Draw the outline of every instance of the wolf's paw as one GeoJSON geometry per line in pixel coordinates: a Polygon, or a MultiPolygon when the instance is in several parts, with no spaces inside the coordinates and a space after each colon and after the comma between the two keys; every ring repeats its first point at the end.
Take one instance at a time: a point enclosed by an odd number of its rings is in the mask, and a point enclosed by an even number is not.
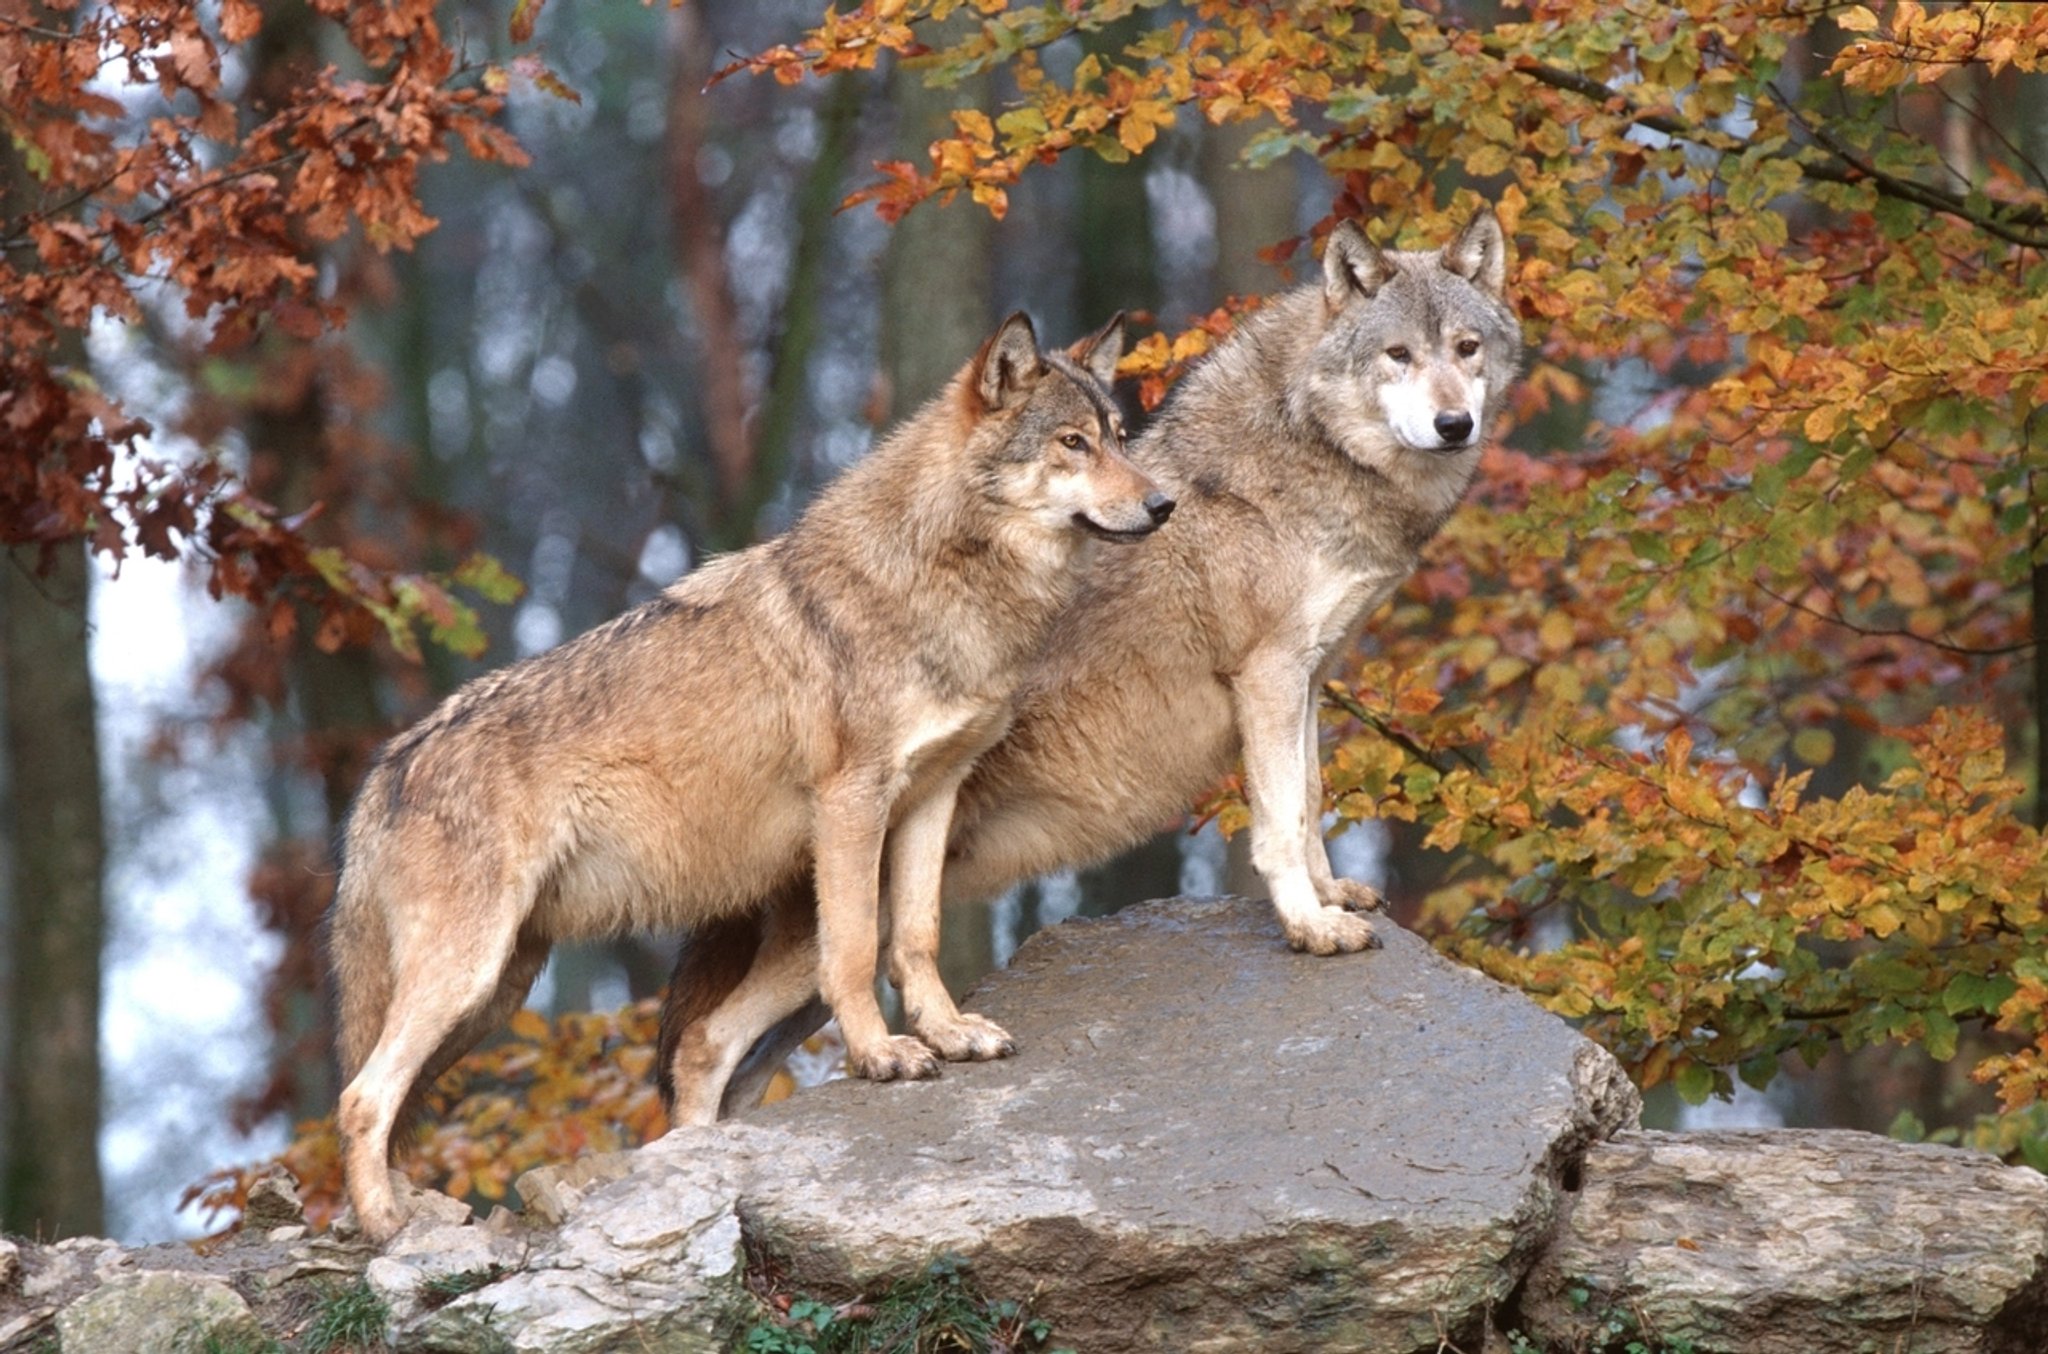
{"type": "Polygon", "coordinates": [[[1382,943],[1368,920],[1362,915],[1326,906],[1314,918],[1301,922],[1282,921],[1290,946],[1296,950],[1321,955],[1356,952],[1380,947],[1382,943]]]}
{"type": "Polygon", "coordinates": [[[1386,900],[1378,891],[1369,885],[1351,879],[1335,879],[1327,886],[1318,885],[1317,894],[1323,906],[1353,912],[1380,912],[1386,908],[1386,900]]]}
{"type": "Polygon", "coordinates": [[[409,1219],[408,1212],[395,1201],[367,1202],[362,1212],[346,1212],[335,1228],[337,1234],[345,1239],[350,1231],[357,1233],[364,1242],[380,1249],[393,1238],[409,1219]]]}
{"type": "Polygon", "coordinates": [[[984,1061],[1008,1056],[1015,1052],[1015,1043],[1005,1030],[994,1022],[978,1015],[963,1013],[949,1021],[915,1025],[917,1036],[948,1061],[984,1061]]]}
{"type": "Polygon", "coordinates": [[[918,1039],[910,1036],[890,1036],[871,1050],[859,1053],[850,1052],[848,1058],[849,1069],[854,1076],[881,1081],[935,1078],[939,1074],[940,1064],[932,1049],[918,1039]]]}

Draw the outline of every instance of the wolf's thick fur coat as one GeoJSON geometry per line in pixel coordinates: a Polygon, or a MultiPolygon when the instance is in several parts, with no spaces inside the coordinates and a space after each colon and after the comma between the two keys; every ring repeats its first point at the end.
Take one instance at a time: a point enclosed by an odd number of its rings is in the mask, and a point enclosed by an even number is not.
{"type": "MultiPolygon", "coordinates": [[[[928,1075],[936,1043],[952,1056],[995,1056],[1000,1041],[972,1019],[931,1009],[924,1040],[889,1035],[873,996],[882,854],[888,837],[894,911],[936,940],[938,871],[959,778],[1008,723],[1013,693],[1076,589],[1094,534],[1132,540],[1156,528],[1174,506],[1121,452],[1121,421],[1106,384],[1123,347],[1121,319],[1067,354],[1040,351],[1028,321],[1014,315],[945,391],[825,490],[785,536],[709,563],[646,603],[560,647],[475,680],[381,750],[350,815],[329,943],[340,1003],[344,1089],[338,1110],[350,1196],[365,1233],[382,1241],[403,1222],[385,1168],[395,1127],[426,1085],[519,1006],[554,943],[623,932],[707,927],[800,880],[817,888],[816,924],[752,950],[748,975],[729,993],[750,1016],[823,992],[846,1028],[854,1062],[867,1076],[928,1075]]],[[[703,1064],[688,1074],[722,1084],[732,1068],[703,1064]]]]}

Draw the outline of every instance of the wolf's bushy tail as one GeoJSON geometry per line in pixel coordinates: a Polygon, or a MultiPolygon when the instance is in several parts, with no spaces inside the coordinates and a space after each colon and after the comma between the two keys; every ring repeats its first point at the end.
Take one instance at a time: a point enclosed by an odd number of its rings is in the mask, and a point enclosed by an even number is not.
{"type": "Polygon", "coordinates": [[[353,1081],[381,1037],[393,997],[395,981],[391,934],[385,918],[372,895],[367,864],[359,859],[343,866],[329,923],[328,947],[337,1003],[337,1047],[343,1087],[353,1081]]]}

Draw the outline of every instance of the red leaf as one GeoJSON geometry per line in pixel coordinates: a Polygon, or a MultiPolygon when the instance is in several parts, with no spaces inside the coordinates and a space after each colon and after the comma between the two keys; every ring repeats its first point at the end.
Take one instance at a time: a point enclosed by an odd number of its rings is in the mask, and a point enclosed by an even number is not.
{"type": "Polygon", "coordinates": [[[524,43],[532,39],[537,18],[546,0],[517,0],[510,19],[509,29],[511,38],[515,43],[524,43]]]}
{"type": "Polygon", "coordinates": [[[262,20],[261,10],[254,0],[223,0],[220,19],[222,36],[229,43],[241,43],[255,36],[260,29],[262,20]]]}

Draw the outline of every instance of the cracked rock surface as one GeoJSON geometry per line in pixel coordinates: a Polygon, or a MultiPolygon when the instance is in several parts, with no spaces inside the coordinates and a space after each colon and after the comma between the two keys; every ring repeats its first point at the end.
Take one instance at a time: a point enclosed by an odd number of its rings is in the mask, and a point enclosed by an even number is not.
{"type": "Polygon", "coordinates": [[[1898,1349],[1923,1354],[2041,1354],[2048,1341],[2048,1178],[1981,1153],[1899,1142],[1848,1131],[1628,1132],[1592,1148],[1584,1165],[1584,1185],[1528,1282],[1522,1313],[1528,1331],[1567,1349],[1585,1337],[1599,1308],[1627,1310],[1662,1336],[1690,1341],[1703,1354],[1829,1354],[1898,1349]]]}

